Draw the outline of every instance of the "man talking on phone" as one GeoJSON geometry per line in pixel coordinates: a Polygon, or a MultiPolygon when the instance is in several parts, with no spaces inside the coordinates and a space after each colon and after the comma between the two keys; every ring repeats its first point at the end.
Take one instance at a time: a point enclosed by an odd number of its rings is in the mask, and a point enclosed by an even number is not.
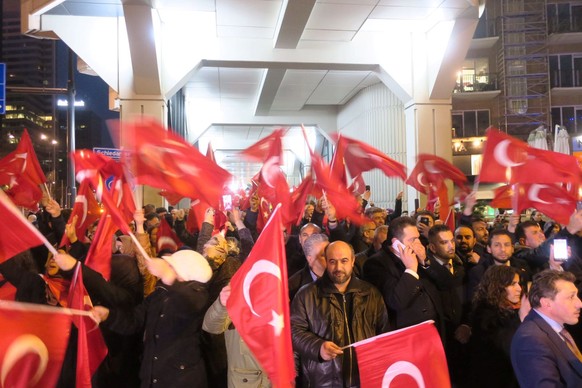
{"type": "Polygon", "coordinates": [[[426,251],[419,239],[420,235],[414,219],[410,217],[398,217],[391,222],[388,229],[388,238],[383,244],[381,250],[366,261],[363,268],[363,278],[374,285],[381,291],[388,309],[392,328],[396,329],[406,327],[429,320],[434,320],[439,331],[443,337],[442,305],[439,293],[431,278],[434,271],[427,259],[426,251]]]}

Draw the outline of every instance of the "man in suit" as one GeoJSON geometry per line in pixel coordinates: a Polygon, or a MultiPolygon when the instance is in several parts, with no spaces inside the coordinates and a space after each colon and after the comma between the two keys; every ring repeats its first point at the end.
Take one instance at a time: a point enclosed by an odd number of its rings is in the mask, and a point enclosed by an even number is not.
{"type": "Polygon", "coordinates": [[[326,267],[325,250],[329,243],[327,235],[320,233],[315,233],[308,237],[303,244],[303,249],[307,262],[304,268],[291,276],[288,283],[290,301],[292,301],[295,295],[300,288],[305,285],[311,283],[321,277],[325,271],[326,267]]]}
{"type": "Polygon", "coordinates": [[[363,272],[363,279],[375,285],[382,293],[388,309],[392,327],[397,329],[414,325],[429,320],[434,320],[441,335],[444,339],[443,315],[440,295],[432,279],[435,274],[435,270],[427,259],[426,251],[419,239],[420,234],[414,219],[410,217],[398,217],[391,222],[388,229],[388,237],[380,251],[372,256],[364,263],[363,272]]]}
{"type": "Polygon", "coordinates": [[[534,279],[529,295],[529,299],[532,309],[518,329],[513,338],[511,346],[511,361],[520,386],[525,387],[580,387],[582,383],[582,355],[568,332],[564,328],[565,324],[572,325],[578,323],[582,302],[577,295],[578,291],[574,284],[575,277],[571,273],[552,270],[546,270],[537,275],[534,279]]]}

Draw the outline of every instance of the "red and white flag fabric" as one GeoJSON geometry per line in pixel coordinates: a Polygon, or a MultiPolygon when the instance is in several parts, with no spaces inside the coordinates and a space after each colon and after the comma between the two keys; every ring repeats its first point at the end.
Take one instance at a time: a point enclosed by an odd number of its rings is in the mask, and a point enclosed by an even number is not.
{"type": "Polygon", "coordinates": [[[165,217],[162,217],[160,223],[157,234],[157,252],[164,250],[168,250],[174,252],[180,248],[183,244],[167,221],[166,221],[165,217]]]}
{"type": "Polygon", "coordinates": [[[437,388],[451,388],[446,358],[440,337],[432,321],[428,321],[417,325],[376,336],[353,344],[356,352],[360,376],[360,384],[362,388],[375,388],[379,387],[402,388],[416,387],[437,388]]]}
{"type": "Polygon", "coordinates": [[[284,388],[292,386],[295,376],[293,353],[291,339],[287,273],[281,214],[281,209],[279,205],[275,210],[246,260],[231,279],[231,294],[227,303],[228,313],[241,336],[265,371],[274,386],[284,388]]]}
{"type": "Polygon", "coordinates": [[[250,160],[263,163],[272,157],[278,157],[281,164],[283,160],[283,152],[282,139],[286,132],[286,130],[281,128],[276,130],[272,133],[240,152],[241,156],[250,160]]]}
{"type": "Polygon", "coordinates": [[[15,150],[8,154],[7,156],[0,160],[0,184],[7,184],[11,176],[18,175],[16,176],[25,175],[36,185],[40,185],[46,182],[46,178],[37,157],[30,137],[27,130],[24,129],[22,136],[15,150]]]}
{"type": "Polygon", "coordinates": [[[523,183],[501,186],[494,191],[494,197],[490,206],[501,208],[512,208],[519,213],[529,208],[534,208],[556,221],[564,225],[569,223],[570,217],[576,209],[576,198],[571,195],[565,188],[558,184],[550,184],[536,183],[532,184],[523,183]]]}
{"type": "Polygon", "coordinates": [[[27,221],[4,192],[0,189],[0,218],[2,221],[0,224],[0,263],[3,262],[21,252],[33,247],[43,244],[46,240],[38,230],[27,221]]]}
{"type": "MultiPolygon", "coordinates": [[[[81,241],[85,242],[85,235],[86,231],[101,215],[101,208],[95,198],[95,195],[91,189],[88,181],[83,181],[80,185],[71,214],[67,223],[68,224],[72,223],[75,216],[77,216],[76,231],[77,238],[81,241]]],[[[62,238],[60,246],[69,245],[69,240],[65,232],[62,238]]]]}
{"type": "Polygon", "coordinates": [[[86,266],[101,274],[106,280],[110,280],[111,270],[111,262],[113,237],[118,228],[113,219],[107,210],[102,214],[90,245],[85,261],[86,266]]]}
{"type": "Polygon", "coordinates": [[[0,301],[0,325],[2,332],[0,339],[0,386],[16,388],[39,388],[56,386],[61,370],[70,333],[72,315],[66,313],[65,309],[54,307],[24,303],[0,301]]]}
{"type": "Polygon", "coordinates": [[[345,164],[351,176],[354,177],[362,173],[376,168],[381,170],[387,177],[396,177],[406,181],[406,167],[402,164],[390,158],[383,152],[373,147],[366,143],[338,134],[333,134],[332,137],[337,143],[337,147],[340,151],[343,150],[343,156],[345,164]]]}
{"type": "Polygon", "coordinates": [[[28,209],[34,212],[38,211],[39,207],[38,205],[42,198],[43,193],[39,185],[32,181],[32,180],[28,175],[23,174],[19,175],[11,176],[10,182],[7,186],[6,194],[11,198],[15,205],[28,209]]]}
{"type": "MultiPolygon", "coordinates": [[[[106,357],[108,350],[101,332],[96,322],[90,316],[74,316],[73,321],[78,330],[77,354],[76,373],[76,388],[82,387],[91,388],[91,378],[101,363],[106,357]]],[[[68,306],[72,309],[89,311],[94,307],[84,285],[82,274],[82,265],[78,262],[70,285],[68,306]]]]}
{"type": "Polygon", "coordinates": [[[563,154],[530,147],[527,143],[503,133],[492,127],[487,130],[487,139],[483,155],[482,167],[479,176],[479,182],[528,183],[561,183],[568,182],[576,184],[580,183],[580,170],[575,157],[563,154]]]}

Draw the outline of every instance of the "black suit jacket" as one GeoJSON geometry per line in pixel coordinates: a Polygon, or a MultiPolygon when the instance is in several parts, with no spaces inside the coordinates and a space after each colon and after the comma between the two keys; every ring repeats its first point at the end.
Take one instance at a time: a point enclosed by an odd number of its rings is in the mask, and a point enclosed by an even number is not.
{"type": "Polygon", "coordinates": [[[582,364],[568,347],[564,341],[537,312],[532,309],[514,335],[511,346],[511,360],[517,378],[521,387],[582,387],[582,364]]]}
{"type": "Polygon", "coordinates": [[[418,271],[419,279],[405,271],[405,267],[401,260],[388,250],[389,245],[385,243],[382,249],[367,260],[363,268],[363,278],[378,288],[382,293],[388,309],[392,328],[403,328],[429,320],[433,320],[443,339],[444,337],[443,314],[442,305],[439,293],[430,278],[431,268],[425,269],[419,266],[418,271]]]}

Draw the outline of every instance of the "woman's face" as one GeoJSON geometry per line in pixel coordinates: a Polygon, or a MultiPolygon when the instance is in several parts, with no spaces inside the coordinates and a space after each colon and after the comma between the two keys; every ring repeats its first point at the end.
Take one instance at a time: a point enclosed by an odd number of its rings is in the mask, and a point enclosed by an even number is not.
{"type": "Polygon", "coordinates": [[[512,303],[512,304],[516,304],[520,302],[521,296],[521,291],[522,291],[521,287],[519,283],[519,277],[516,273],[512,282],[509,286],[505,287],[508,301],[512,303]]]}

